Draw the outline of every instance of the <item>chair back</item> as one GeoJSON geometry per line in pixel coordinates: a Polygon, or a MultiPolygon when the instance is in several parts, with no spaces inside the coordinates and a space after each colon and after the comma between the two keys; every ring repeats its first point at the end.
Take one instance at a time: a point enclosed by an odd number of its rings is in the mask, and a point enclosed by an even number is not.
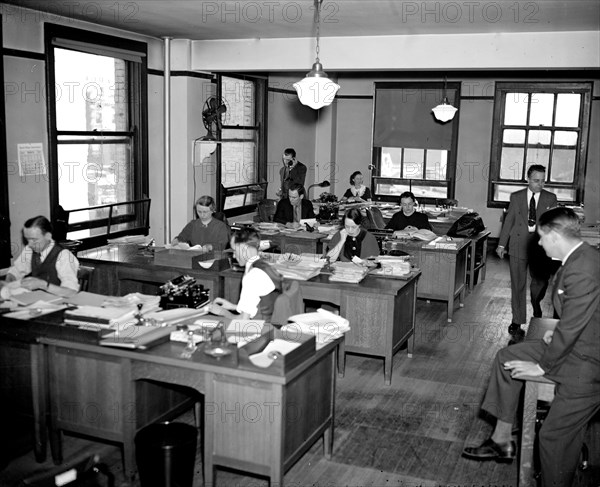
{"type": "Polygon", "coordinates": [[[380,209],[379,208],[375,206],[371,206],[369,209],[373,222],[374,228],[379,229],[384,229],[386,225],[386,224],[380,209]]]}
{"type": "Polygon", "coordinates": [[[80,266],[77,275],[80,287],[80,291],[89,291],[89,284],[96,268],[88,266],[80,266]]]}
{"type": "Polygon", "coordinates": [[[259,201],[257,205],[258,210],[259,222],[272,222],[276,211],[277,205],[277,200],[271,199],[264,199],[259,201]]]}

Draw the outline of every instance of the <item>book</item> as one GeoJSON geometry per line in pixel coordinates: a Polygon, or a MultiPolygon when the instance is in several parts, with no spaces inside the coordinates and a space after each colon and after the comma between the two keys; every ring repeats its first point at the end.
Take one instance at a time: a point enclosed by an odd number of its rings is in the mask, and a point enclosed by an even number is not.
{"type": "Polygon", "coordinates": [[[171,332],[176,328],[170,326],[148,326],[127,325],[123,326],[119,326],[113,331],[103,336],[99,343],[102,346],[106,346],[133,349],[147,349],[169,340],[171,332]]]}
{"type": "Polygon", "coordinates": [[[75,309],[65,311],[64,318],[65,323],[69,324],[90,323],[109,326],[134,321],[138,311],[137,307],[128,307],[124,308],[116,307],[84,306],[80,306],[75,309]]]}
{"type": "Polygon", "coordinates": [[[64,298],[60,296],[54,295],[45,291],[41,290],[28,291],[17,294],[15,294],[13,289],[10,299],[18,304],[22,306],[27,306],[38,302],[55,303],[60,303],[64,302],[64,298]]]}
{"type": "Polygon", "coordinates": [[[430,241],[436,238],[438,236],[433,232],[427,229],[409,230],[405,230],[394,231],[394,238],[402,238],[416,240],[426,241],[430,241]]]}

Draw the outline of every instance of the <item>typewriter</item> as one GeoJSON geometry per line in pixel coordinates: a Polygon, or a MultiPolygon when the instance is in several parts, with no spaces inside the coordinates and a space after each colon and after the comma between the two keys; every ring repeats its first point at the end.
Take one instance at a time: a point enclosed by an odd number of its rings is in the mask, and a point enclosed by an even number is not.
{"type": "Polygon", "coordinates": [[[210,291],[202,285],[197,283],[195,279],[188,275],[181,275],[174,279],[168,281],[160,287],[160,306],[163,310],[183,307],[192,308],[199,308],[210,302],[210,291]]]}

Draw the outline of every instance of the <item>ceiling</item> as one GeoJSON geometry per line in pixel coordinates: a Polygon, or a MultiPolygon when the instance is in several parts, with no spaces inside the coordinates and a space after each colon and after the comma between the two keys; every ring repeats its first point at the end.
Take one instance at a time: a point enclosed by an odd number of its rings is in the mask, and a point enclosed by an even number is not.
{"type": "MultiPolygon", "coordinates": [[[[534,1],[496,0],[469,1],[427,0],[412,1],[396,0],[322,0],[320,35],[325,37],[475,33],[493,33],[567,31],[600,31],[600,0],[540,0],[534,1]]],[[[315,33],[314,0],[256,0],[216,1],[170,0],[166,1],[148,0],[129,1],[97,0],[90,2],[66,2],[62,0],[3,0],[13,6],[5,6],[1,11],[4,16],[19,15],[22,6],[42,11],[39,19],[51,21],[55,14],[159,38],[167,36],[176,39],[204,40],[313,37],[315,33]]]]}

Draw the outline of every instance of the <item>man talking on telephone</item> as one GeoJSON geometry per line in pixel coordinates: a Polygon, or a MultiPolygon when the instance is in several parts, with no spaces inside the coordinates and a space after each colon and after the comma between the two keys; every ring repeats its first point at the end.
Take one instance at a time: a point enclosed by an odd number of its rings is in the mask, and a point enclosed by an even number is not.
{"type": "Polygon", "coordinates": [[[304,186],[307,171],[307,167],[302,163],[296,159],[296,151],[292,148],[286,148],[283,153],[282,160],[283,166],[280,170],[281,186],[277,194],[280,198],[287,198],[290,185],[297,184],[304,186]]]}

